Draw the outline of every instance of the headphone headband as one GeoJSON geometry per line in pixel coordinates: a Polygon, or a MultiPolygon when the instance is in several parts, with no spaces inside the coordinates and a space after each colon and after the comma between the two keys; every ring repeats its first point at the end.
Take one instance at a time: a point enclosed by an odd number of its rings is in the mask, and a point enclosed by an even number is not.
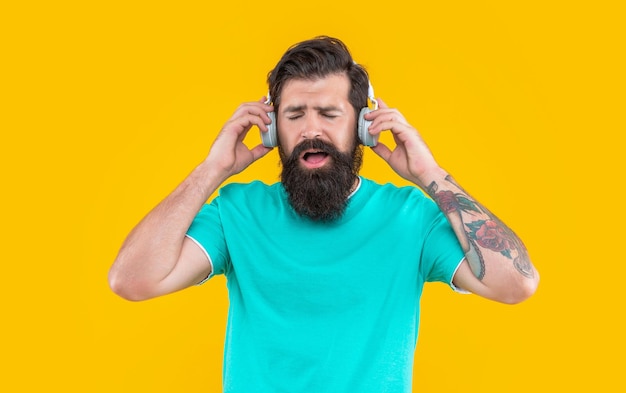
{"type": "MultiPolygon", "coordinates": [[[[374,110],[378,109],[378,103],[376,99],[375,98],[374,90],[368,76],[368,98],[372,104],[374,108],[373,107],[374,110]]],[[[357,62],[353,60],[353,64],[359,67],[364,68],[357,63],[357,62]]]]}

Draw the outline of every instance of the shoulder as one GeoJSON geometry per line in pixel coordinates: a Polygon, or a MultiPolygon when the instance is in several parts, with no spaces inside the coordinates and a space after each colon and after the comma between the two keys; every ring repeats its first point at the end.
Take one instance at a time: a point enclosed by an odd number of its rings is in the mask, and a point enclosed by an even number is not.
{"type": "Polygon", "coordinates": [[[279,194],[281,187],[280,183],[277,183],[269,185],[260,181],[253,181],[249,183],[230,183],[222,186],[219,192],[219,196],[223,198],[244,198],[257,197],[261,195],[279,194]]]}
{"type": "Polygon", "coordinates": [[[366,199],[366,206],[370,209],[374,209],[380,213],[385,212],[390,215],[394,215],[404,219],[411,219],[411,217],[420,221],[429,221],[434,219],[442,213],[434,201],[428,196],[418,187],[414,185],[397,185],[390,183],[380,184],[372,180],[362,178],[362,189],[358,192],[363,191],[362,198],[366,199]]]}
{"type": "Polygon", "coordinates": [[[395,201],[405,203],[431,203],[432,201],[421,189],[416,186],[405,185],[403,186],[399,186],[392,183],[378,183],[372,179],[362,178],[362,184],[361,186],[365,193],[374,198],[379,198],[384,200],[395,201]]]}
{"type": "Polygon", "coordinates": [[[222,210],[233,208],[237,210],[247,209],[246,208],[258,211],[267,207],[281,205],[284,198],[284,189],[280,183],[277,183],[269,185],[260,181],[254,181],[249,183],[232,183],[225,185],[221,188],[217,199],[222,210]]]}

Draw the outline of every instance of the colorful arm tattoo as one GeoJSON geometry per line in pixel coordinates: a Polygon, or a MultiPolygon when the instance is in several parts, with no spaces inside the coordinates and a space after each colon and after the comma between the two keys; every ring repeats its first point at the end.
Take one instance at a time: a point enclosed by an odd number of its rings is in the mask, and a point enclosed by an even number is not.
{"type": "Polygon", "coordinates": [[[433,199],[454,225],[454,220],[450,218],[455,215],[461,222],[460,227],[453,228],[457,234],[460,232],[465,234],[467,242],[461,241],[471,268],[478,279],[483,279],[485,272],[485,265],[482,250],[486,249],[499,253],[511,261],[518,272],[529,279],[535,275],[529,260],[527,250],[516,234],[487,209],[474,200],[448,175],[445,179],[461,191],[455,192],[448,190],[438,191],[439,185],[434,181],[427,187],[426,191],[433,199]],[[473,216],[477,216],[477,220],[471,220],[473,216]]]}

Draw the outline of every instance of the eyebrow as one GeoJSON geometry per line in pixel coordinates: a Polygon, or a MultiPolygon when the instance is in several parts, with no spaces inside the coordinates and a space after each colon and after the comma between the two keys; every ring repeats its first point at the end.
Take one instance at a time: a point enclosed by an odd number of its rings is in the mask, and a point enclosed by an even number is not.
{"type": "MultiPolygon", "coordinates": [[[[341,112],[341,109],[339,107],[332,105],[328,105],[330,106],[316,106],[312,108],[314,109],[321,112],[326,112],[337,111],[341,112]]],[[[285,108],[284,111],[286,113],[298,112],[302,111],[308,107],[305,105],[292,105],[285,108]]]]}

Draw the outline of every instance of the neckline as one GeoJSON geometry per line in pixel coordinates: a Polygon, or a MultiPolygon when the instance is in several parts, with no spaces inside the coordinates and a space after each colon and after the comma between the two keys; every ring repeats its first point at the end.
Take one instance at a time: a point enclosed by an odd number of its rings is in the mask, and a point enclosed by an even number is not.
{"type": "Polygon", "coordinates": [[[362,182],[361,176],[357,176],[357,180],[358,182],[356,186],[352,192],[348,195],[347,200],[349,201],[357,192],[360,189],[362,182]]]}
{"type": "MultiPolygon", "coordinates": [[[[340,225],[352,219],[357,214],[358,214],[364,204],[368,200],[365,196],[368,182],[361,175],[358,176],[358,183],[354,190],[347,196],[347,205],[341,218],[332,222],[326,222],[322,225],[336,226],[340,225]]],[[[287,193],[283,185],[279,181],[282,197],[285,204],[298,220],[302,220],[311,223],[320,224],[305,217],[302,217],[297,214],[289,202],[287,193]]]]}

